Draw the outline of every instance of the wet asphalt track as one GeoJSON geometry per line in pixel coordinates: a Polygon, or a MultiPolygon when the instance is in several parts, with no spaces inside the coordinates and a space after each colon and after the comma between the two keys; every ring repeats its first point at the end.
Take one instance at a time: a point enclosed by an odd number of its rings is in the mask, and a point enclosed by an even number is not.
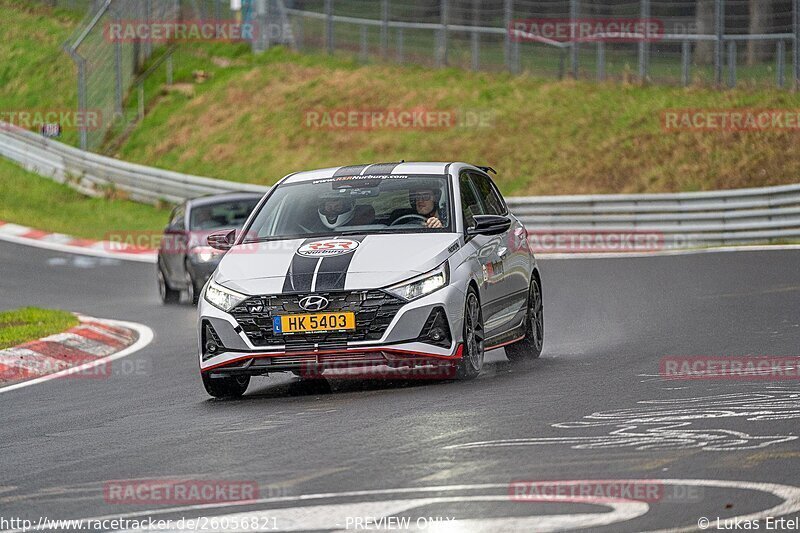
{"type": "MultiPolygon", "coordinates": [[[[75,256],[0,242],[0,309],[31,305],[68,309],[94,316],[141,322],[156,332],[152,344],[128,358],[138,370],[106,379],[66,379],[0,394],[0,518],[70,518],[143,514],[167,519],[259,511],[279,528],[330,530],[327,517],[342,513],[369,515],[396,508],[397,515],[459,518],[447,531],[543,529],[581,526],[603,531],[635,531],[695,525],[699,517],[732,517],[762,512],[782,502],[768,483],[800,486],[800,383],[796,381],[665,381],[658,377],[660,358],[667,355],[800,355],[800,251],[723,253],[647,258],[542,261],[547,332],[543,358],[522,367],[510,367],[501,350],[489,353],[487,368],[477,381],[465,383],[396,383],[335,381],[326,386],[302,384],[286,375],[254,380],[247,395],[239,401],[210,401],[200,383],[195,354],[194,311],[186,306],[164,307],[157,301],[153,265],[75,256]],[[125,505],[105,502],[102,488],[108,480],[158,477],[257,481],[261,498],[284,497],[283,501],[214,508],[170,511],[170,505],[125,505]],[[599,502],[510,502],[507,485],[511,480],[573,480],[578,479],[702,480],[694,482],[665,482],[659,501],[615,507],[599,502]],[[405,512],[402,501],[414,498],[416,510],[405,512]],[[299,495],[328,494],[300,502],[299,495]]],[[[788,494],[800,502],[800,490],[788,494]]]]}

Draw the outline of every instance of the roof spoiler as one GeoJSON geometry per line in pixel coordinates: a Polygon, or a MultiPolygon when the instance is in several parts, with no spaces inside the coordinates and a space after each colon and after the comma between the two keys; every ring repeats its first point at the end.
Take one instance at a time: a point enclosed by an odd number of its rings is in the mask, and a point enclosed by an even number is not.
{"type": "Polygon", "coordinates": [[[475,167],[483,171],[488,174],[490,172],[496,175],[497,175],[497,171],[491,167],[489,166],[477,166],[475,167]]]}

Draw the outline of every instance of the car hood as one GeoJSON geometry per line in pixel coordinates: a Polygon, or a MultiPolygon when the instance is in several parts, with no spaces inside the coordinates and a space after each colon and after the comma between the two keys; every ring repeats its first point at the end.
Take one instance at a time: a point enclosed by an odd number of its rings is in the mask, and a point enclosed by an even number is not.
{"type": "Polygon", "coordinates": [[[431,233],[427,234],[394,234],[285,240],[235,246],[224,256],[214,276],[216,282],[236,291],[251,295],[322,292],[345,290],[360,290],[386,287],[432,270],[446,260],[452,253],[448,249],[458,241],[458,234],[431,233]]]}

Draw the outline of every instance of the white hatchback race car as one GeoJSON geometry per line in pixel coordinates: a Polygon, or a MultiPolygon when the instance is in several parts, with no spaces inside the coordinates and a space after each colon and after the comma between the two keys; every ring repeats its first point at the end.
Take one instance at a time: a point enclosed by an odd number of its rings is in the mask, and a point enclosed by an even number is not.
{"type": "Polygon", "coordinates": [[[247,390],[251,376],[290,371],[304,378],[345,368],[441,369],[445,378],[472,379],[482,371],[485,350],[504,346],[511,361],[537,358],[541,353],[544,333],[541,278],[523,226],[511,213],[488,173],[493,169],[460,163],[401,163],[341,167],[298,173],[285,177],[261,200],[240,232],[215,233],[208,238],[210,246],[228,251],[200,296],[198,325],[200,370],[206,391],[214,397],[238,397],[247,390]]]}

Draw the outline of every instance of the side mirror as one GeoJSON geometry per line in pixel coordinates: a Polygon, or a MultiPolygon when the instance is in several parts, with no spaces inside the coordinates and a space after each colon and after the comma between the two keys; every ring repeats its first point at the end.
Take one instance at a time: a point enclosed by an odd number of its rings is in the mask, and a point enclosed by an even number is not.
{"type": "Polygon", "coordinates": [[[234,244],[236,236],[236,230],[230,230],[228,231],[223,231],[212,233],[207,237],[207,241],[208,245],[215,249],[219,250],[226,251],[232,248],[234,244]]]}
{"type": "Polygon", "coordinates": [[[497,215],[476,215],[473,217],[475,225],[467,229],[467,235],[486,235],[488,236],[502,234],[509,230],[511,223],[511,219],[505,216],[497,215]]]}

